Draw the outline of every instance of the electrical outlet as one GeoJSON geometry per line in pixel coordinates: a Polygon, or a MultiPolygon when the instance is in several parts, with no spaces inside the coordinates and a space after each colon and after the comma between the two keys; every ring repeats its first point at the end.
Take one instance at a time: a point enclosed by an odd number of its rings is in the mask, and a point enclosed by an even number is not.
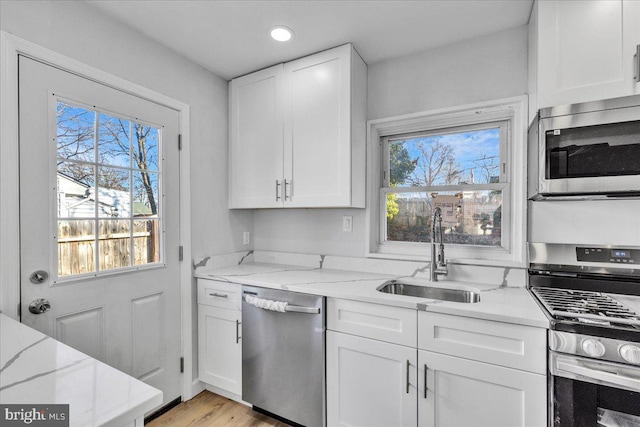
{"type": "Polygon", "coordinates": [[[250,243],[251,238],[250,237],[250,232],[246,231],[244,232],[243,233],[243,245],[249,245],[250,243]]]}
{"type": "Polygon", "coordinates": [[[344,232],[352,232],[353,226],[353,217],[349,215],[344,215],[343,218],[343,227],[342,227],[344,232]]]}

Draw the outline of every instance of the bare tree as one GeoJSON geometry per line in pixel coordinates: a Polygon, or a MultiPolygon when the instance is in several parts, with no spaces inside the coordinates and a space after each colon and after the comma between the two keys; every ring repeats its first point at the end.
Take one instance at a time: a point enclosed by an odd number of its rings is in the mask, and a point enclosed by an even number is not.
{"type": "Polygon", "coordinates": [[[483,152],[480,158],[473,161],[473,162],[480,170],[486,183],[491,183],[492,178],[499,176],[499,156],[489,156],[483,152]]]}
{"type": "Polygon", "coordinates": [[[130,148],[129,145],[129,122],[116,118],[111,118],[111,120],[105,120],[102,124],[104,138],[112,142],[111,147],[115,147],[120,152],[105,152],[105,155],[116,156],[123,153],[127,153],[131,150],[131,155],[136,166],[139,170],[134,174],[137,174],[146,194],[150,209],[153,215],[157,214],[157,203],[155,196],[154,188],[149,171],[153,167],[157,167],[157,156],[151,155],[150,150],[157,149],[157,145],[152,145],[150,141],[154,128],[137,123],[133,123],[131,127],[133,140],[130,148]]]}
{"type": "MultiPolygon", "coordinates": [[[[96,112],[62,103],[57,104],[57,143],[58,171],[90,186],[95,185],[95,179],[97,175],[97,185],[104,188],[125,191],[129,191],[130,184],[135,187],[140,186],[152,213],[157,214],[158,210],[154,183],[148,170],[157,170],[158,155],[157,132],[156,128],[101,114],[99,116],[100,120],[98,140],[99,148],[95,150],[96,112]],[[123,170],[102,165],[112,164],[140,169],[134,172],[134,182],[129,184],[129,174],[123,170]],[[95,172],[92,163],[100,164],[95,172]]],[[[133,193],[140,194],[140,190],[133,193]]]]}
{"type": "Polygon", "coordinates": [[[460,165],[456,162],[453,148],[449,145],[442,142],[440,137],[435,138],[430,138],[426,141],[421,141],[416,144],[416,148],[421,153],[417,160],[415,169],[412,172],[410,179],[413,186],[424,186],[443,185],[456,183],[460,179],[462,172],[460,165]]]}

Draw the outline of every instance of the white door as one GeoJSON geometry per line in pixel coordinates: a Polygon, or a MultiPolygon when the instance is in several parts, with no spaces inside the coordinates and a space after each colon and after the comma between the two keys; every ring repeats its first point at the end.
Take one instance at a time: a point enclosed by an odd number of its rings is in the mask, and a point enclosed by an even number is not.
{"type": "Polygon", "coordinates": [[[418,425],[428,427],[452,427],[463,426],[486,427],[544,427],[547,421],[546,400],[546,376],[494,365],[420,350],[418,354],[418,425]],[[425,379],[427,386],[425,395],[425,379]]]}
{"type": "MultiPolygon", "coordinates": [[[[21,289],[21,310],[22,322],[80,350],[163,391],[164,404],[180,396],[180,362],[179,209],[179,189],[178,112],[168,108],[27,58],[19,57],[21,289]],[[51,307],[38,315],[30,311],[30,303],[40,299],[46,300],[51,307]]],[[[33,310],[48,308],[40,303],[33,310]]]]}
{"type": "Polygon", "coordinates": [[[327,425],[332,426],[370,427],[413,426],[417,425],[416,390],[416,369],[417,349],[384,342],[331,331],[327,331],[327,425]]]}

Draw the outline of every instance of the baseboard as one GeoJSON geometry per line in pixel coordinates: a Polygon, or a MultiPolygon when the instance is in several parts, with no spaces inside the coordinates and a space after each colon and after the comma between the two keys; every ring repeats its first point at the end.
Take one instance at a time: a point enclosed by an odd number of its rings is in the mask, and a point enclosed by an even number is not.
{"type": "Polygon", "coordinates": [[[191,390],[191,396],[189,399],[185,399],[185,400],[189,400],[205,390],[205,384],[196,378],[192,383],[191,390]]]}
{"type": "Polygon", "coordinates": [[[250,407],[252,406],[250,403],[243,401],[241,396],[236,394],[209,384],[205,384],[205,389],[211,392],[219,395],[242,404],[250,407]]]}

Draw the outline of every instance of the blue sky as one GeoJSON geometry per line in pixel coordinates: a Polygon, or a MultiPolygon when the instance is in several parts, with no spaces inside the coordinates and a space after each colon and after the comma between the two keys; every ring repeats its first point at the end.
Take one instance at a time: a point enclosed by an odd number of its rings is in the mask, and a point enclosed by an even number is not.
{"type": "MultiPolygon", "coordinates": [[[[488,157],[494,157],[493,162],[499,165],[500,143],[500,129],[497,128],[482,130],[440,135],[440,141],[450,146],[453,150],[457,162],[464,171],[466,176],[472,168],[474,172],[477,183],[483,172],[474,161],[478,161],[484,154],[488,157]]],[[[414,159],[420,156],[420,152],[416,147],[418,142],[422,142],[428,144],[432,143],[436,137],[425,137],[406,140],[404,145],[407,149],[411,158],[414,159]]]]}

